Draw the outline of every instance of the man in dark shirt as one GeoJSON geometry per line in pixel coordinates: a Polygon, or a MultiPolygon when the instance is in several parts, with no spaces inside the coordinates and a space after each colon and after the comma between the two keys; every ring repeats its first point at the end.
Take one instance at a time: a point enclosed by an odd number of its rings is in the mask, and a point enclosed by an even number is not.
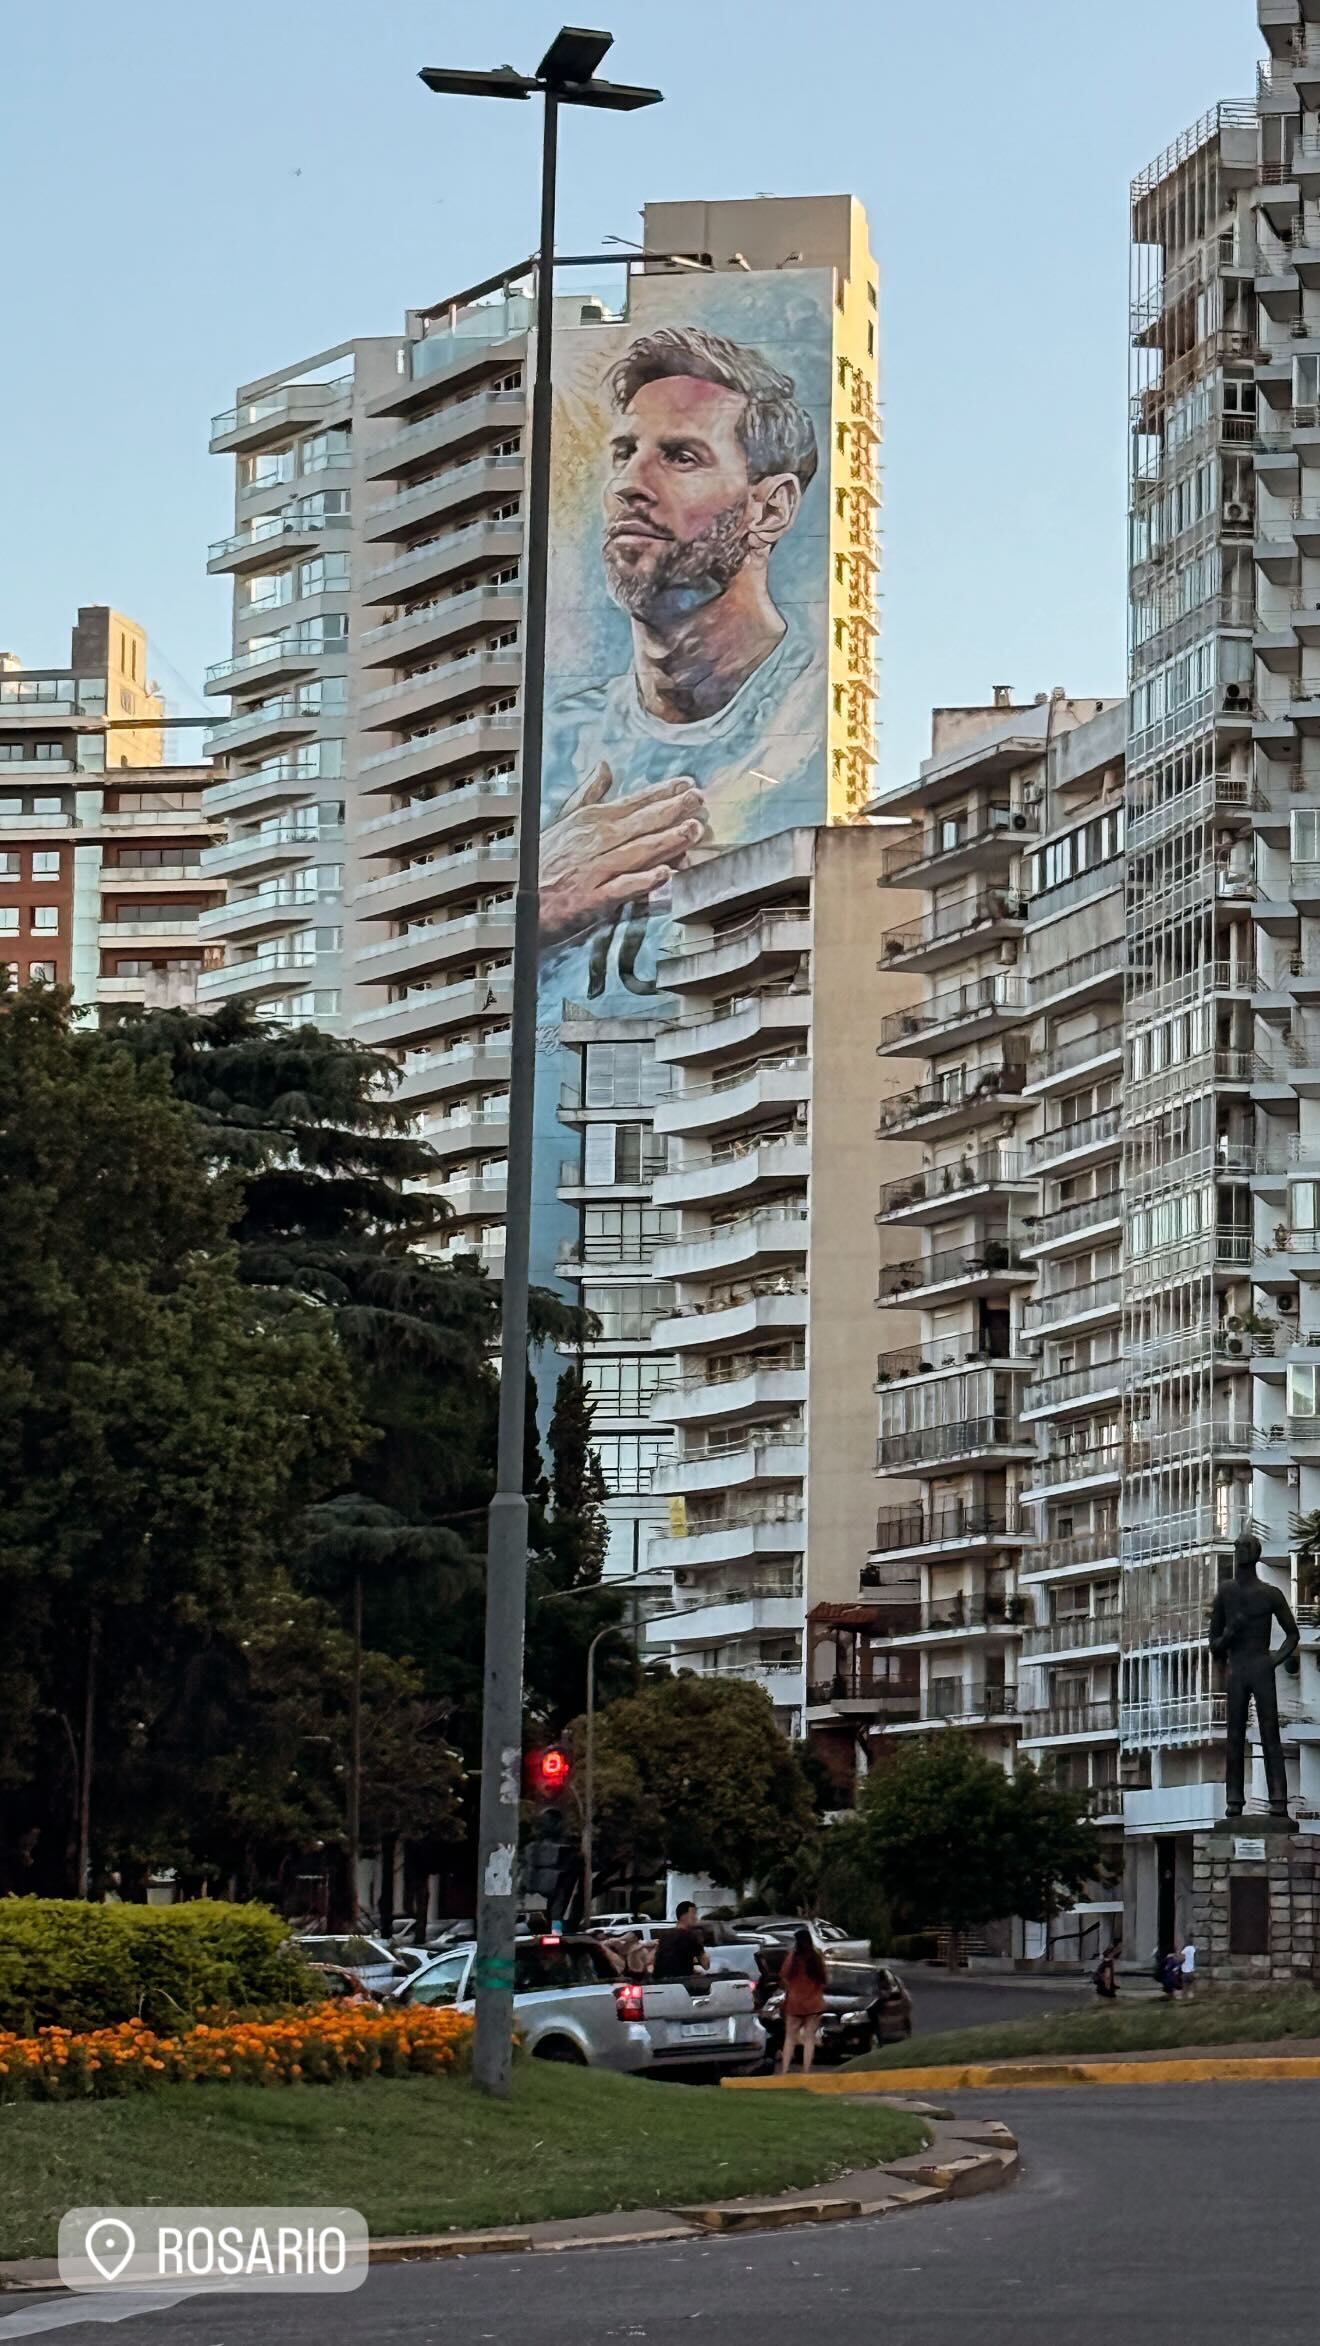
{"type": "Polygon", "coordinates": [[[663,1932],[657,1943],[653,1975],[654,1980],[684,1981],[692,1979],[698,1969],[709,1970],[709,1957],[697,1925],[697,1909],[692,1901],[684,1901],[677,1907],[674,1927],[663,1932]]]}

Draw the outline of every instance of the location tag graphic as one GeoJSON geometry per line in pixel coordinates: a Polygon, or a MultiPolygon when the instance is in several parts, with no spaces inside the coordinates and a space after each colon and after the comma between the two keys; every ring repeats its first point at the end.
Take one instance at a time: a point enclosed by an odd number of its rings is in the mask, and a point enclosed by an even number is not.
{"type": "Polygon", "coordinates": [[[102,2218],[88,2228],[84,2244],[88,2260],[107,2283],[113,2283],[124,2271],[133,2256],[136,2246],[134,2230],[120,2218],[102,2218]]]}

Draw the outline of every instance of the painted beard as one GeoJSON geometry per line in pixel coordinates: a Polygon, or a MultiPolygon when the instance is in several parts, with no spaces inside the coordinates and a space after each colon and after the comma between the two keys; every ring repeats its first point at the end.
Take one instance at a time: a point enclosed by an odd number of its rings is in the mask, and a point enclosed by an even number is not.
{"type": "Polygon", "coordinates": [[[686,540],[669,539],[647,544],[645,564],[633,569],[627,557],[628,539],[614,544],[607,530],[603,550],[608,590],[612,600],[631,617],[658,628],[669,625],[721,596],[748,560],[749,546],[745,500],[722,511],[702,533],[686,540]]]}

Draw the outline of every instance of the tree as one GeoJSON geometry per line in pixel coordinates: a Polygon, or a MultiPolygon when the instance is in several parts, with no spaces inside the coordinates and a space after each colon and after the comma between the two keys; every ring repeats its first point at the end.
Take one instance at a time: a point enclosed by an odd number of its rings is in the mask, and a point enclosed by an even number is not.
{"type": "Polygon", "coordinates": [[[3,1844],[15,1885],[83,1888],[91,1861],[98,1777],[109,1785],[150,1731],[171,1675],[220,1623],[236,1617],[299,1510],[347,1476],[360,1433],[344,1363],[325,1316],[303,1305],[265,1325],[240,1281],[227,1230],[234,1195],[207,1172],[188,1112],[171,1099],[159,1073],[72,1026],[67,995],[51,988],[0,997],[0,1242],[7,1272],[0,1294],[0,1566],[6,1636],[0,1670],[0,1786],[8,1786],[3,1844]]]}
{"type": "MultiPolygon", "coordinates": [[[[646,1873],[666,1864],[682,1872],[704,1873],[737,1891],[772,1867],[782,1849],[809,1834],[815,1815],[799,1761],[776,1722],[769,1696],[753,1683],[684,1674],[657,1681],[609,1707],[598,1720],[596,1734],[596,1833],[601,1881],[632,1867],[646,1873]]],[[[582,1730],[577,1726],[572,1739],[580,1751],[582,1730]]]]}
{"type": "Polygon", "coordinates": [[[955,1935],[1014,1912],[1032,1920],[1047,1920],[1061,1897],[1075,1895],[1101,1871],[1101,1842],[1095,1827],[1079,1817],[1077,1797],[1039,1776],[1030,1761],[1021,1761],[1013,1778],[980,1753],[972,1737],[947,1728],[938,1734],[901,1742],[889,1764],[873,1770],[862,1787],[858,1821],[876,1882],[907,1928],[942,1927],[955,1935]]]}

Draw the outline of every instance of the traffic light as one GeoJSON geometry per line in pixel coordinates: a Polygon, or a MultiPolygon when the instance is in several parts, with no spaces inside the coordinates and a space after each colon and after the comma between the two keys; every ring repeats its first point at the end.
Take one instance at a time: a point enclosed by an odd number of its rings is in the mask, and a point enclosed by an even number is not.
{"type": "Polygon", "coordinates": [[[541,1801],[553,1800],[567,1791],[572,1773],[572,1763],[567,1752],[561,1746],[553,1745],[529,1754],[529,1775],[531,1796],[541,1801]]]}

